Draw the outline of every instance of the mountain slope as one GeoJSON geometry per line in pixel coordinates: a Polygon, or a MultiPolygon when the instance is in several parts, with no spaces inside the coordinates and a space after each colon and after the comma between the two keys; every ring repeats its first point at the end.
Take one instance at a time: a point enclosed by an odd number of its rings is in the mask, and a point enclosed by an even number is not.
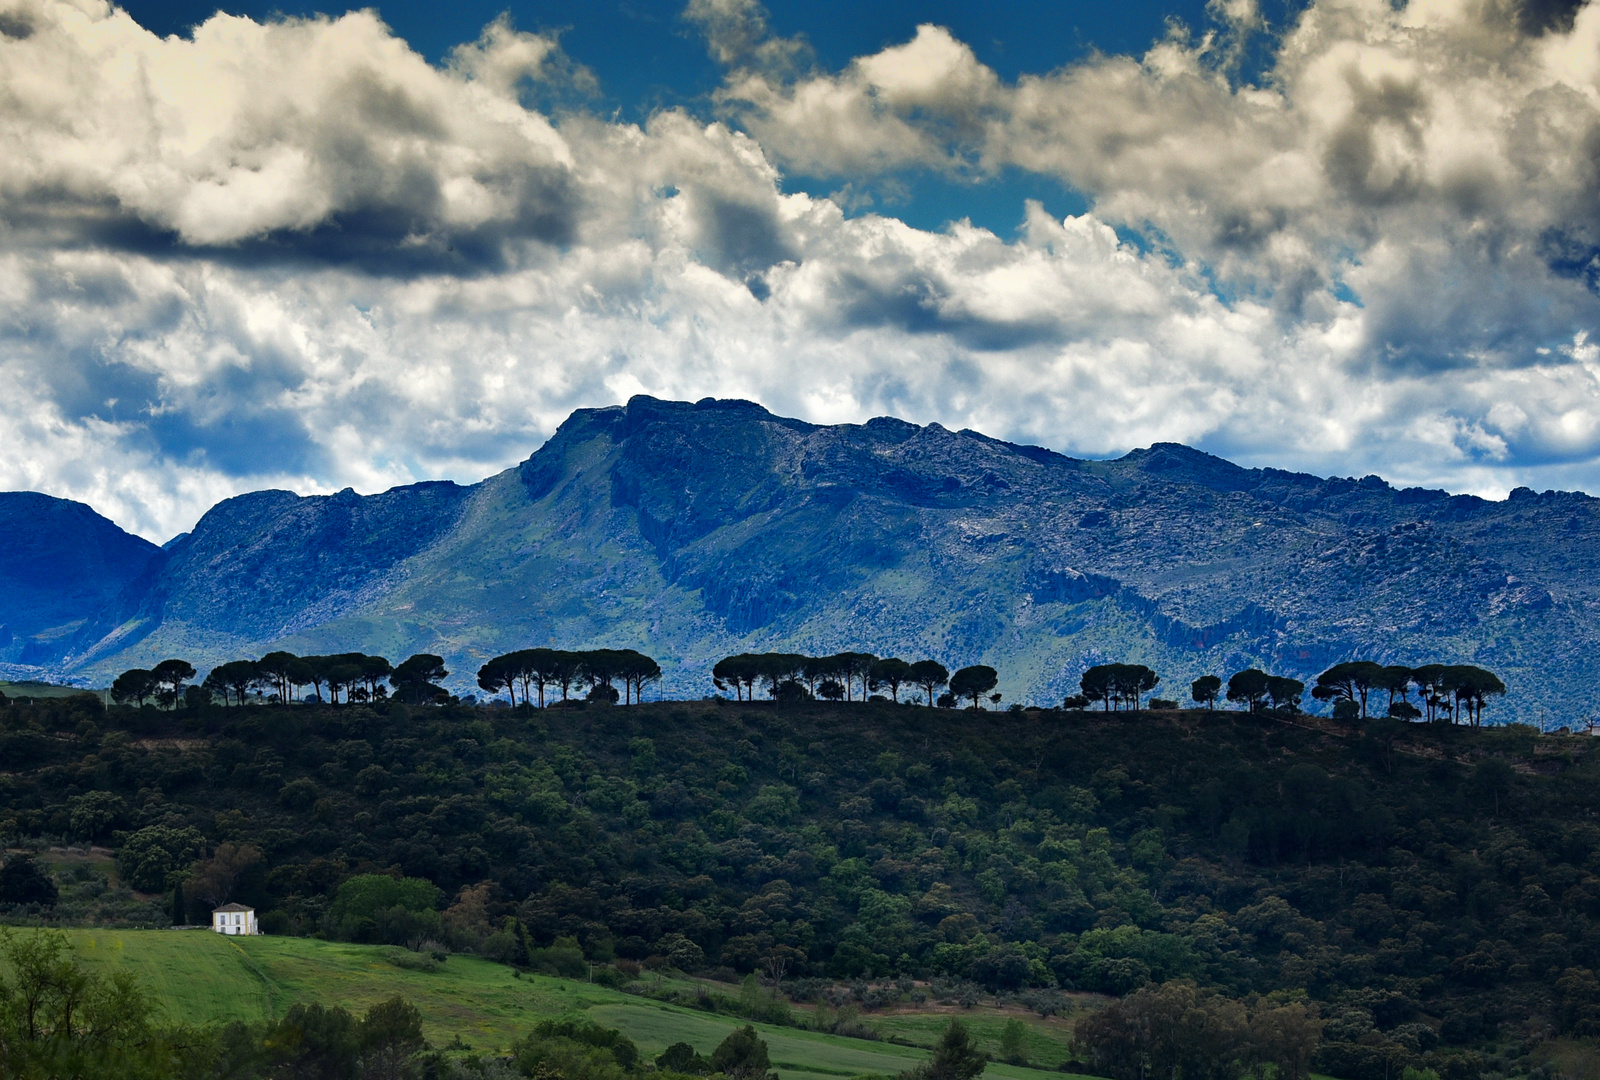
{"type": "Polygon", "coordinates": [[[860,425],[817,426],[774,416],[747,402],[674,403],[639,397],[624,407],[578,411],[525,464],[469,488],[423,484],[369,497],[258,493],[218,505],[152,574],[94,619],[59,657],[59,667],[100,681],[132,663],[183,654],[199,665],[279,646],[305,652],[355,648],[398,656],[424,649],[445,655],[464,690],[487,655],[525,645],[642,647],[663,661],[669,693],[704,694],[708,663],[730,650],[860,650],[997,666],[1007,700],[1057,700],[1088,662],[1144,661],[1163,673],[1163,695],[1180,698],[1193,676],[1256,664],[1301,677],[1354,654],[1397,663],[1474,662],[1500,670],[1515,691],[1498,715],[1570,720],[1586,713],[1600,649],[1600,503],[1584,494],[1517,492],[1503,503],[1357,480],[1243,469],[1189,448],[1164,443],[1114,461],[1081,461],[980,436],[883,418],[860,425]]]}
{"type": "Polygon", "coordinates": [[[261,491],[223,501],[204,515],[193,531],[163,549],[144,574],[76,634],[69,646],[70,663],[81,666],[148,642],[166,655],[195,653],[209,665],[230,649],[250,649],[357,609],[384,590],[387,577],[456,524],[468,490],[447,482],[430,482],[362,498],[349,489],[330,496],[301,497],[286,491],[261,491]]]}
{"type": "Polygon", "coordinates": [[[57,642],[109,602],[141,572],[159,549],[144,539],[127,533],[85,505],[32,492],[0,492],[0,661],[29,665],[54,651],[57,642]]]}

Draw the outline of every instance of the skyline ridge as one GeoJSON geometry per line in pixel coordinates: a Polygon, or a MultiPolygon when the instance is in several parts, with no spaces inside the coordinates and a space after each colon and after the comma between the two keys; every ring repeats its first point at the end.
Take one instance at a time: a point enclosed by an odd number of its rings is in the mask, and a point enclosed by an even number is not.
{"type": "MultiPolygon", "coordinates": [[[[1080,460],[967,432],[885,418],[861,425],[809,425],[742,401],[670,402],[639,395],[622,406],[577,411],[523,463],[469,486],[429,481],[370,495],[301,496],[271,489],[224,500],[117,586],[114,601],[11,637],[0,662],[98,679],[179,653],[201,666],[281,647],[293,652],[438,653],[462,677],[489,656],[524,646],[637,648],[661,659],[668,693],[703,692],[703,672],[717,656],[745,650],[935,655],[954,665],[982,662],[1007,672],[1007,695],[1052,700],[1090,663],[1137,659],[1176,679],[1214,667],[1266,666],[1297,677],[1354,654],[1414,665],[1443,657],[1493,668],[1526,688],[1542,669],[1569,674],[1547,703],[1587,708],[1578,685],[1595,674],[1600,638],[1591,613],[1600,597],[1600,500],[1579,493],[1519,491],[1503,502],[1360,479],[1241,467],[1194,449],[1162,444],[1111,460],[1080,460]]],[[[1521,691],[1515,716],[1540,706],[1521,691]]]]}
{"type": "MultiPolygon", "coordinates": [[[[1348,479],[1354,481],[1377,479],[1396,492],[1411,491],[1437,493],[1495,503],[1505,502],[1520,490],[1535,494],[1574,494],[1592,498],[1596,495],[1582,488],[1549,488],[1542,491],[1521,484],[1500,498],[1444,487],[1400,484],[1379,473],[1355,474],[1324,473],[1266,465],[1244,465],[1226,456],[1183,442],[1160,440],[1110,456],[1070,455],[1040,444],[1002,439],[970,427],[952,428],[934,419],[922,425],[886,413],[857,422],[821,423],[780,415],[758,401],[742,398],[703,398],[696,401],[662,398],[640,393],[633,396],[661,403],[693,406],[709,401],[722,405],[751,406],[773,418],[813,428],[834,427],[862,427],[884,420],[944,430],[958,435],[970,435],[1023,451],[1037,451],[1070,461],[1091,462],[1119,462],[1165,448],[1177,448],[1227,465],[1242,472],[1277,473],[1326,480],[1348,479]]],[[[291,488],[263,487],[224,497],[211,507],[236,499],[272,492],[284,492],[300,498],[329,498],[348,491],[364,497],[432,484],[472,487],[496,473],[472,482],[443,477],[425,478],[364,491],[353,485],[330,491],[301,491],[291,488]]],[[[0,494],[35,494],[89,508],[99,515],[101,511],[89,502],[31,489],[17,489],[0,494]]],[[[627,408],[627,402],[576,409],[556,430],[581,413],[600,413],[627,408]]],[[[141,538],[162,547],[192,531],[186,528],[159,541],[147,536],[141,538]]],[[[531,452],[529,458],[554,437],[554,433],[531,452]]],[[[529,459],[525,458],[506,469],[518,468],[529,459]]],[[[141,536],[117,522],[119,528],[136,536],[141,536]]]]}

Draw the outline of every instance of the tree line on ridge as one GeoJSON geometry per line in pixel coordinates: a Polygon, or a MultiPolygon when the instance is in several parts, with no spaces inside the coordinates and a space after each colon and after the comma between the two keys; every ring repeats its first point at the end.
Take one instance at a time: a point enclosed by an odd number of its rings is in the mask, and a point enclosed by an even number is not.
{"type": "Polygon", "coordinates": [[[478,686],[491,694],[506,689],[515,708],[520,690],[523,705],[532,704],[536,696],[538,707],[546,707],[546,688],[559,687],[563,703],[567,700],[574,684],[588,683],[586,699],[614,703],[620,698],[613,683],[619,680],[623,683],[623,704],[641,702],[645,685],[661,680],[662,671],[654,659],[637,651],[604,649],[573,651],[531,647],[493,657],[479,669],[478,686]]]}
{"type": "MultiPolygon", "coordinates": [[[[1428,664],[1415,668],[1359,660],[1339,663],[1318,675],[1310,693],[1314,700],[1332,703],[1333,718],[1348,721],[1368,719],[1372,694],[1387,694],[1385,716],[1396,720],[1465,720],[1478,727],[1489,698],[1506,694],[1506,686],[1494,673],[1473,665],[1428,664]],[[1420,707],[1409,700],[1413,690],[1419,695],[1420,707]]],[[[1252,713],[1268,710],[1299,712],[1307,685],[1299,680],[1248,667],[1231,675],[1225,686],[1219,676],[1205,675],[1191,682],[1190,699],[1203,708],[1216,708],[1220,699],[1245,706],[1252,713]]],[[[1081,693],[1065,698],[1063,708],[1080,709],[1099,702],[1105,711],[1140,710],[1144,696],[1161,682],[1158,673],[1144,665],[1113,663],[1089,667],[1080,679],[1081,693]]],[[[1151,698],[1150,709],[1177,709],[1176,700],[1151,698]]]]}
{"type": "Polygon", "coordinates": [[[166,659],[150,669],[129,669],[115,679],[110,690],[113,702],[141,706],[152,700],[164,708],[197,707],[220,697],[224,704],[242,705],[252,692],[277,702],[292,702],[304,688],[312,688],[314,701],[338,705],[342,696],[345,704],[384,700],[392,687],[398,700],[418,705],[451,696],[438,684],[449,676],[441,656],[419,653],[394,666],[384,657],[354,652],[321,656],[299,656],[283,651],[273,651],[257,660],[235,660],[216,665],[198,685],[189,685],[197,673],[193,665],[183,659],[166,659]]]}
{"type": "MultiPolygon", "coordinates": [[[[420,653],[394,666],[386,658],[357,652],[303,657],[277,650],[257,660],[235,660],[218,665],[197,685],[191,685],[197,670],[184,659],[167,659],[149,669],[128,669],[113,682],[110,695],[119,704],[198,707],[220,697],[224,705],[243,704],[252,692],[269,701],[290,702],[310,687],[308,699],[338,705],[385,700],[392,686],[396,698],[410,704],[449,702],[452,696],[439,684],[449,675],[440,656],[420,653]]],[[[920,693],[923,704],[941,707],[999,705],[998,672],[988,665],[969,665],[952,673],[936,660],[909,661],[848,650],[823,657],[792,653],[743,653],[722,658],[711,670],[713,686],[739,700],[753,700],[758,688],[778,702],[882,700],[898,703],[902,692],[920,693]]],[[[1473,665],[1426,664],[1415,668],[1358,660],[1339,663],[1319,674],[1309,692],[1314,700],[1331,703],[1335,720],[1367,720],[1374,694],[1386,695],[1384,715],[1395,720],[1461,721],[1478,727],[1490,698],[1506,694],[1506,686],[1494,673],[1473,665]]],[[[508,693],[511,705],[547,707],[547,691],[559,690],[564,704],[577,687],[587,701],[641,703],[646,686],[662,680],[658,661],[633,649],[560,650],[541,646],[497,655],[479,667],[476,684],[489,694],[508,693]]],[[[1162,680],[1152,668],[1139,664],[1109,663],[1087,667],[1079,681],[1080,692],[1066,697],[1061,708],[1078,711],[1098,703],[1104,711],[1177,710],[1178,701],[1150,696],[1162,680]]],[[[1301,680],[1247,667],[1226,680],[1207,674],[1190,683],[1190,698],[1199,707],[1214,709],[1223,699],[1251,711],[1299,712],[1307,687],[1301,680]]]]}
{"type": "Polygon", "coordinates": [[[895,657],[881,658],[866,652],[843,652],[824,657],[792,653],[748,653],[725,657],[712,668],[713,683],[719,691],[733,690],[736,700],[751,700],[757,687],[763,685],[771,698],[778,701],[824,700],[837,701],[869,700],[870,696],[887,690],[886,700],[897,703],[902,689],[922,690],[924,704],[952,707],[960,701],[969,700],[976,709],[985,697],[998,706],[1002,695],[992,692],[999,681],[995,668],[980,664],[959,669],[952,675],[944,665],[932,659],[910,662],[895,657]],[[948,692],[935,697],[938,689],[948,687],[948,692]]]}

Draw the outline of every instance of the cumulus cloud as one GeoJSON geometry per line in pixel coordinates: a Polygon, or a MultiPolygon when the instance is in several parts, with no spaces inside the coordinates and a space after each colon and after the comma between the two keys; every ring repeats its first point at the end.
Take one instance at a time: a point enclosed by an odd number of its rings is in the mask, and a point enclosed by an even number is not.
{"type": "Polygon", "coordinates": [[[1600,57],[1600,6],[1541,8],[1430,0],[1397,7],[1384,0],[1328,0],[1312,5],[1279,43],[1275,63],[1259,86],[1232,79],[1230,43],[1260,24],[1253,2],[1214,3],[1224,26],[1198,39],[1178,31],[1140,57],[1102,56],[1005,86],[945,29],[925,24],[907,44],[856,60],[844,71],[784,81],[744,68],[733,73],[719,95],[724,108],[785,168],[853,179],[912,166],[983,175],[1011,166],[1057,177],[1093,198],[1095,213],[1206,265],[1227,290],[1267,297],[1287,319],[1328,319],[1331,297],[1351,293],[1365,306],[1366,359],[1394,368],[1521,364],[1593,323],[1600,248],[1593,147],[1600,141],[1596,57],[1600,57]]]}
{"type": "Polygon", "coordinates": [[[652,395],[753,397],[775,410],[827,423],[891,413],[1079,452],[1109,454],[1164,438],[1199,443],[1248,461],[1493,491],[1550,476],[1591,486],[1600,422],[1593,175],[1600,16],[1414,4],[1318,3],[1281,43],[1274,75],[1261,88],[1237,85],[1226,53],[1260,22],[1254,4],[1228,0],[1211,40],[1171,37],[1140,58],[1106,57],[1006,84],[939,27],[832,73],[815,70],[802,42],[773,39],[752,0],[695,0],[686,13],[729,69],[716,122],[665,109],[641,125],[534,107],[541,88],[588,93],[594,79],[552,40],[498,22],[433,66],[368,13],[263,23],[218,14],[185,38],[151,36],[118,9],[84,0],[0,0],[0,350],[0,484],[83,499],[156,540],[185,527],[216,498],[257,486],[372,490],[431,476],[470,480],[525,457],[572,408],[652,395]],[[1060,220],[1029,203],[1014,237],[959,223],[934,233],[784,188],[782,168],[860,179],[921,167],[977,179],[1007,166],[1054,174],[1093,196],[1093,212],[1060,220]]]}
{"type": "Polygon", "coordinates": [[[810,57],[810,50],[803,39],[778,37],[769,32],[766,9],[756,0],[690,0],[683,12],[683,18],[700,29],[714,58],[721,64],[740,67],[753,66],[774,73],[792,73],[798,63],[810,57]]]}
{"type": "Polygon", "coordinates": [[[479,42],[457,49],[446,71],[435,71],[371,13],[264,24],[220,14],[195,29],[192,39],[157,39],[110,6],[31,0],[8,16],[19,32],[0,37],[0,192],[10,217],[55,239],[154,250],[174,244],[242,261],[294,254],[320,261],[353,261],[382,272],[503,265],[507,243],[528,237],[559,244],[571,240],[577,214],[568,147],[547,118],[517,105],[516,85],[562,66],[554,42],[493,23],[479,42]]]}

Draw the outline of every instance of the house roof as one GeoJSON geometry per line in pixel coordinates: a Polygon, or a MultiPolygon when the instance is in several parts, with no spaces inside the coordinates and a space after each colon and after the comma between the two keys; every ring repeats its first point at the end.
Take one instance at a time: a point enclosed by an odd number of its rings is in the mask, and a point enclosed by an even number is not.
{"type": "Polygon", "coordinates": [[[213,909],[213,913],[224,913],[247,912],[253,911],[253,908],[236,903],[230,903],[213,909]]]}

